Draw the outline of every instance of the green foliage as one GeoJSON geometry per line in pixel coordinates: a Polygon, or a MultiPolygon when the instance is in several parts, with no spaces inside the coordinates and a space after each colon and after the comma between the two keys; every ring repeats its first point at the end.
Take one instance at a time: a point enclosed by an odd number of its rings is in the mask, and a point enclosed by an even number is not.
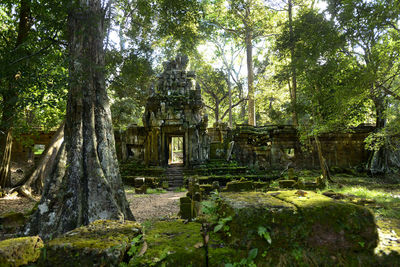
{"type": "Polygon", "coordinates": [[[131,246],[127,253],[130,257],[135,256],[138,251],[140,246],[143,241],[142,239],[142,235],[139,235],[134,238],[133,238],[131,242],[131,246]]]}
{"type": "Polygon", "coordinates": [[[156,189],[151,188],[147,188],[146,190],[146,194],[160,194],[168,192],[164,189],[160,188],[154,188],[156,189]]]}
{"type": "Polygon", "coordinates": [[[229,232],[229,225],[226,224],[232,221],[232,216],[227,216],[229,217],[221,218],[219,219],[216,226],[214,228],[214,233],[216,233],[221,230],[223,230],[223,232],[229,236],[232,235],[229,232]]]}
{"type": "Polygon", "coordinates": [[[255,267],[257,266],[254,261],[256,259],[258,252],[258,248],[254,248],[249,251],[248,256],[247,258],[243,259],[239,262],[238,262],[231,264],[232,263],[225,264],[225,267],[235,267],[244,266],[255,267]]]}
{"type": "Polygon", "coordinates": [[[272,242],[272,240],[270,234],[266,228],[262,226],[259,226],[257,232],[260,237],[263,237],[270,245],[272,242]]]}
{"type": "Polygon", "coordinates": [[[58,125],[62,119],[65,108],[67,73],[64,39],[64,26],[66,15],[66,5],[62,3],[54,3],[50,1],[32,2],[28,7],[29,16],[26,31],[19,27],[20,19],[20,2],[6,1],[0,5],[0,33],[1,37],[0,42],[0,94],[2,121],[2,127],[13,127],[21,128],[34,127],[43,126],[48,129],[58,125]]]}

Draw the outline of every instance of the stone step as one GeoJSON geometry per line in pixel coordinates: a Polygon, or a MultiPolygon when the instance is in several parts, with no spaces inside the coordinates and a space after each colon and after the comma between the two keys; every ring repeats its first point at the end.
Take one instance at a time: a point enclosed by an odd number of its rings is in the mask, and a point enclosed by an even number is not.
{"type": "Polygon", "coordinates": [[[173,190],[179,187],[182,187],[183,185],[183,172],[184,168],[181,166],[170,166],[166,171],[166,175],[169,185],[169,190],[173,190]]]}

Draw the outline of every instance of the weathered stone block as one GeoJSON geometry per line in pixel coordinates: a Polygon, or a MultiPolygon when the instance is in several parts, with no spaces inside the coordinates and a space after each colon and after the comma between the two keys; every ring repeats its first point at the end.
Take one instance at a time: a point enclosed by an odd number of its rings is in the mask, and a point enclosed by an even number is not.
{"type": "Polygon", "coordinates": [[[254,183],[254,188],[257,189],[266,189],[270,186],[270,182],[254,182],[253,185],[254,183]]]}
{"type": "Polygon", "coordinates": [[[13,232],[25,224],[26,220],[26,218],[23,213],[9,212],[11,213],[7,213],[0,217],[0,222],[3,230],[7,232],[13,232]]]}
{"type": "Polygon", "coordinates": [[[296,182],[295,180],[280,180],[279,182],[279,186],[282,188],[293,188],[295,186],[296,182]]]}
{"type": "Polygon", "coordinates": [[[319,249],[336,253],[342,251],[360,251],[372,253],[378,242],[377,230],[372,212],[367,208],[352,204],[333,200],[327,197],[310,191],[292,190],[288,191],[278,191],[267,193],[257,192],[235,193],[220,193],[221,199],[218,203],[218,212],[222,218],[231,216],[232,220],[228,222],[230,236],[226,237],[230,244],[243,249],[250,243],[260,249],[283,249],[288,250],[300,247],[315,249],[319,249]],[[258,234],[260,227],[268,232],[268,238],[258,234]]]}
{"type": "Polygon", "coordinates": [[[145,184],[140,187],[136,188],[135,189],[135,193],[138,194],[146,194],[147,188],[147,187],[145,184]]]}
{"type": "Polygon", "coordinates": [[[317,182],[304,182],[304,189],[311,190],[316,190],[319,186],[317,182]]]}
{"type": "Polygon", "coordinates": [[[132,240],[141,233],[141,227],[139,223],[131,221],[124,222],[107,220],[98,220],[87,226],[80,227],[52,240],[45,246],[46,250],[46,255],[41,263],[46,266],[75,266],[79,267],[86,266],[117,266],[123,259],[126,253],[130,248],[132,240]]]}
{"type": "Polygon", "coordinates": [[[31,236],[27,237],[14,238],[0,241],[0,266],[20,266],[25,265],[29,263],[33,263],[37,261],[40,255],[40,250],[44,246],[43,242],[39,236],[31,236]]]}
{"type": "MultiPolygon", "coordinates": [[[[214,190],[214,189],[213,185],[209,184],[201,184],[200,186],[200,190],[206,194],[209,194],[210,192],[214,190]]],[[[218,187],[219,189],[219,186],[218,187]]]]}
{"type": "Polygon", "coordinates": [[[234,192],[249,191],[254,189],[254,185],[252,181],[231,181],[233,182],[228,182],[224,191],[229,192],[234,192]]]}
{"type": "Polygon", "coordinates": [[[135,187],[139,187],[143,186],[145,182],[145,178],[143,177],[138,177],[134,179],[134,183],[135,187]]]}

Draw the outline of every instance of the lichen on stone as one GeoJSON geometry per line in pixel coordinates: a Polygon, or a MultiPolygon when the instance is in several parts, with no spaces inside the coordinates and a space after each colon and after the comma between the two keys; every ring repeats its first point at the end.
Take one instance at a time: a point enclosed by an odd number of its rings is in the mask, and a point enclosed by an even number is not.
{"type": "Polygon", "coordinates": [[[36,262],[40,255],[41,248],[44,246],[43,242],[39,236],[31,236],[27,237],[14,238],[0,241],[0,266],[19,266],[28,264],[36,262]]]}

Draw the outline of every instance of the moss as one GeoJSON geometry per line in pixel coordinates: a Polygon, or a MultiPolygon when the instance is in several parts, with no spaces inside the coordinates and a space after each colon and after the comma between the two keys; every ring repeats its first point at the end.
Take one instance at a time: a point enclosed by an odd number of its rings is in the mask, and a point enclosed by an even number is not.
{"type": "Polygon", "coordinates": [[[45,265],[61,265],[65,262],[69,262],[71,266],[79,266],[116,265],[121,262],[127,250],[129,249],[132,239],[141,233],[141,227],[139,223],[128,221],[123,222],[104,220],[98,220],[87,226],[81,227],[69,232],[58,238],[51,240],[46,246],[46,252],[43,256],[42,260],[45,265]]]}
{"type": "MultiPolygon", "coordinates": [[[[201,223],[193,222],[186,223],[182,220],[176,220],[174,221],[159,221],[151,225],[144,238],[146,249],[143,255],[134,257],[129,261],[129,266],[197,266],[201,267],[205,265],[206,256],[201,233],[201,223]]],[[[225,266],[226,263],[230,263],[238,261],[247,255],[247,251],[230,247],[221,240],[215,233],[209,231],[208,254],[209,266],[225,266]]]]}
{"type": "Polygon", "coordinates": [[[28,237],[23,237],[4,240],[0,242],[0,266],[16,266],[27,265],[25,264],[36,262],[40,255],[40,251],[43,246],[43,241],[37,236],[32,236],[28,237]]]}
{"type": "Polygon", "coordinates": [[[322,249],[334,252],[347,250],[356,251],[372,252],[378,241],[377,231],[373,215],[368,209],[352,204],[335,201],[327,197],[311,192],[290,190],[292,191],[279,191],[267,193],[256,192],[242,193],[220,193],[221,199],[218,205],[218,213],[221,218],[231,216],[232,220],[229,224],[229,235],[225,234],[225,238],[230,244],[244,249],[250,243],[263,250],[276,249],[288,250],[297,246],[322,249]],[[259,226],[267,230],[272,243],[270,245],[266,238],[262,238],[258,232],[259,226]]]}
{"type": "Polygon", "coordinates": [[[6,232],[10,231],[14,231],[19,228],[25,224],[27,218],[26,217],[24,214],[15,212],[9,212],[0,217],[0,221],[2,229],[6,231],[6,232]]]}
{"type": "Polygon", "coordinates": [[[183,220],[179,220],[175,221],[165,221],[155,222],[146,233],[145,238],[145,242],[147,246],[146,252],[141,256],[132,257],[129,266],[151,266],[165,264],[168,266],[174,265],[179,266],[186,266],[191,264],[193,266],[204,266],[205,256],[204,251],[201,247],[202,242],[202,238],[200,234],[201,230],[201,226],[199,223],[191,222],[185,224],[183,220]]]}
{"type": "Polygon", "coordinates": [[[295,186],[296,182],[295,180],[280,180],[279,182],[279,186],[282,188],[293,188],[295,186]]]}

